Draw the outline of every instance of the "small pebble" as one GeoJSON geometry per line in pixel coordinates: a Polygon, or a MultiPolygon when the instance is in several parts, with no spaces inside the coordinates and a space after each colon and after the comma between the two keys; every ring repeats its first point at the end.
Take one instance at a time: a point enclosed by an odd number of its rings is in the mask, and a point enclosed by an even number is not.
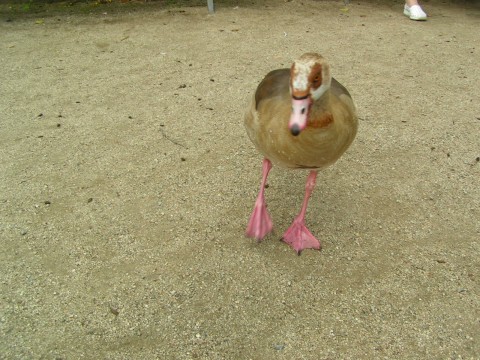
{"type": "Polygon", "coordinates": [[[116,316],[120,315],[119,314],[119,310],[111,306],[109,306],[109,309],[112,314],[116,316]]]}
{"type": "Polygon", "coordinates": [[[275,350],[280,351],[284,350],[285,346],[284,344],[275,344],[274,347],[275,350]]]}

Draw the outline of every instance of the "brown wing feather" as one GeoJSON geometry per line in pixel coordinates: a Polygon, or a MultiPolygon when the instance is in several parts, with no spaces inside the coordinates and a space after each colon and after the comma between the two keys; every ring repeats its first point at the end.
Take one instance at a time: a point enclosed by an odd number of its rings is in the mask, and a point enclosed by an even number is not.
{"type": "Polygon", "coordinates": [[[334,78],[332,76],[330,91],[335,95],[338,97],[343,94],[346,95],[351,98],[351,97],[347,89],[340,83],[334,78]]]}
{"type": "Polygon", "coordinates": [[[266,75],[257,88],[255,95],[256,108],[258,111],[259,103],[263,100],[279,96],[283,96],[289,92],[290,73],[290,69],[279,69],[272,71],[266,75]]]}

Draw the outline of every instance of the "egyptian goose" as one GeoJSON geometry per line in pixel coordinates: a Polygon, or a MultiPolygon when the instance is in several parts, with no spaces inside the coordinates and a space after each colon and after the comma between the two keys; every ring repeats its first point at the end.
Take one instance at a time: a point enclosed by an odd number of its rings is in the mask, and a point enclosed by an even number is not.
{"type": "Polygon", "coordinates": [[[269,72],[258,87],[245,116],[245,125],[249,137],[256,147],[264,155],[261,187],[246,230],[246,235],[261,241],[273,228],[272,220],[266,208],[264,192],[268,174],[274,164],[293,169],[310,169],[306,184],[305,195],[301,211],[284,234],[282,240],[289,244],[299,254],[305,248],[321,249],[320,243],[305,226],[305,215],[309,199],[316,182],[317,171],[336,162],[351,144],[357,132],[358,123],[354,104],[347,90],[337,81],[331,77],[329,64],[321,55],[314,53],[306,53],[293,63],[290,69],[280,69],[269,72]]]}

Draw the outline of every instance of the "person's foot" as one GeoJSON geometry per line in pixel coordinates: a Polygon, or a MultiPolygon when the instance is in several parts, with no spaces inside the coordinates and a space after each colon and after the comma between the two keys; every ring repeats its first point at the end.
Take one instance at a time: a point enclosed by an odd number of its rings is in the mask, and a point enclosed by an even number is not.
{"type": "Polygon", "coordinates": [[[414,5],[409,7],[406,3],[404,9],[404,15],[408,17],[412,20],[421,21],[423,21],[427,19],[427,15],[420,6],[421,5],[414,5]]]}

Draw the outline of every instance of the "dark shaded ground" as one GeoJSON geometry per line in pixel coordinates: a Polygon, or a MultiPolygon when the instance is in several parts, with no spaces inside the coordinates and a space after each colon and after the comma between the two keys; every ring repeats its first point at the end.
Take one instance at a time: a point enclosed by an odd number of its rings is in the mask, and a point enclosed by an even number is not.
{"type": "Polygon", "coordinates": [[[2,8],[0,28],[0,54],[3,69],[0,90],[0,260],[0,355],[6,359],[154,359],[392,359],[476,359],[480,357],[479,242],[480,235],[479,144],[480,119],[478,7],[459,3],[425,2],[429,21],[417,24],[401,15],[402,3],[353,3],[345,10],[343,2],[295,1],[256,4],[217,2],[217,14],[208,16],[206,6],[163,8],[157,3],[147,10],[129,9],[62,13],[46,11],[27,16],[2,8]],[[334,166],[321,174],[306,217],[311,229],[323,242],[323,251],[306,251],[299,257],[278,239],[299,209],[306,173],[273,169],[266,195],[277,232],[258,245],[242,235],[259,186],[261,159],[247,139],[242,123],[247,101],[266,71],[289,65],[301,52],[316,50],[331,60],[333,75],[348,87],[357,105],[361,121],[359,135],[348,153],[334,166]]]}

